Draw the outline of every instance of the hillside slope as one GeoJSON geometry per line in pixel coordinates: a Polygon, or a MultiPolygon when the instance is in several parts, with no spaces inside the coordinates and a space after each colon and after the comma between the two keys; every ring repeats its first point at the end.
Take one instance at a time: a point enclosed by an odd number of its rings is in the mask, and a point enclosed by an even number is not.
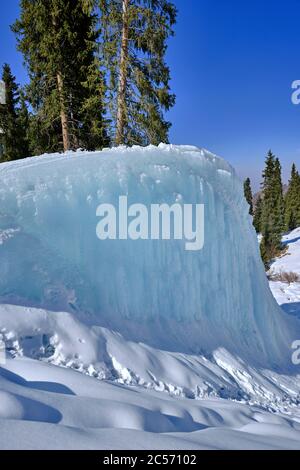
{"type": "Polygon", "coordinates": [[[281,257],[275,260],[272,264],[270,270],[271,278],[279,274],[284,278],[284,274],[288,273],[293,280],[293,278],[297,279],[293,282],[271,281],[270,286],[274,296],[283,309],[286,312],[300,319],[300,228],[298,228],[283,236],[283,242],[287,247],[285,254],[281,257]]]}

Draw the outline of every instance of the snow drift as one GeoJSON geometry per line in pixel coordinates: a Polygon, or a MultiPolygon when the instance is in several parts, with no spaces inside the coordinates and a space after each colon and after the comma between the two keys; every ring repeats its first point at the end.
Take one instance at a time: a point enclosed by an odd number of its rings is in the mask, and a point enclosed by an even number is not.
{"type": "Polygon", "coordinates": [[[161,145],[144,148],[120,148],[92,153],[81,152],[43,156],[0,165],[0,299],[2,303],[17,304],[71,312],[87,325],[96,325],[120,332],[124,338],[172,351],[199,353],[209,353],[220,347],[258,364],[284,366],[290,365],[291,343],[294,338],[283,315],[271,294],[260,258],[257,243],[240,182],[231,166],[211,153],[194,147],[161,145]],[[118,204],[119,196],[128,196],[129,203],[158,204],[205,204],[205,242],[202,251],[186,252],[183,240],[111,240],[101,241],[96,237],[97,207],[102,203],[118,204]]]}
{"type": "Polygon", "coordinates": [[[299,412],[295,407],[280,413],[269,412],[256,405],[251,405],[214,398],[195,400],[184,398],[177,399],[166,393],[97,380],[68,369],[59,368],[52,365],[23,358],[8,361],[5,368],[0,372],[0,450],[41,450],[50,449],[69,450],[114,449],[118,450],[131,449],[176,449],[180,450],[203,449],[300,449],[300,433],[299,412]]]}

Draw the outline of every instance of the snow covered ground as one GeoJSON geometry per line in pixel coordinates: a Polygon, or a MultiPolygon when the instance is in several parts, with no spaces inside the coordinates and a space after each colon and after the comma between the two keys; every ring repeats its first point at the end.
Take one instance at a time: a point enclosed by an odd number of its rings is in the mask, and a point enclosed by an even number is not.
{"type": "Polygon", "coordinates": [[[271,281],[270,286],[274,296],[283,309],[289,314],[300,317],[300,228],[297,228],[283,237],[283,243],[288,246],[286,253],[272,264],[271,269],[271,273],[294,273],[299,275],[299,281],[290,283],[278,281],[275,282],[271,281]]]}
{"type": "MultiPolygon", "coordinates": [[[[95,154],[44,156],[0,166],[0,363],[0,449],[266,449],[300,449],[300,369],[292,365],[292,340],[300,339],[299,319],[300,290],[298,283],[270,282],[273,293],[285,312],[280,310],[269,291],[241,187],[232,168],[216,156],[192,147],[161,146],[156,148],[111,151],[95,154]],[[95,235],[95,216],[97,204],[124,192],[146,201],[163,202],[204,202],[207,208],[205,248],[197,254],[185,253],[175,241],[146,245],[100,244],[95,235]]],[[[274,263],[273,269],[300,272],[300,229],[287,236],[289,247],[287,255],[274,263]]]]}
{"type": "Polygon", "coordinates": [[[212,397],[199,400],[180,397],[175,397],[171,394],[139,387],[98,380],[70,369],[63,369],[44,362],[39,362],[24,358],[15,360],[9,360],[0,375],[0,440],[2,449],[199,449],[236,449],[255,448],[259,449],[274,448],[298,449],[300,442],[300,416],[267,412],[262,407],[212,397]]]}

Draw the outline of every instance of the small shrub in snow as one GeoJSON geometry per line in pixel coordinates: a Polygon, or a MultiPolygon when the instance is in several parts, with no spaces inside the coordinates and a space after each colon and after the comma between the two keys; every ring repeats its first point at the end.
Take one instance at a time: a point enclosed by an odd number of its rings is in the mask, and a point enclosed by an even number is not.
{"type": "Polygon", "coordinates": [[[300,282],[300,277],[298,273],[292,272],[284,272],[282,271],[278,272],[274,272],[270,271],[268,275],[268,279],[272,281],[279,281],[290,284],[296,282],[300,282]]]}

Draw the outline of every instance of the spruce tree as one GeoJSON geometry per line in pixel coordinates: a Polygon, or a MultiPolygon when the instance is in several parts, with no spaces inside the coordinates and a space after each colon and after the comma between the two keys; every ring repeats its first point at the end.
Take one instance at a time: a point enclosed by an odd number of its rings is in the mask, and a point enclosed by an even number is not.
{"type": "Polygon", "coordinates": [[[4,64],[2,79],[5,85],[5,104],[0,104],[0,127],[2,131],[2,137],[1,139],[4,147],[4,151],[2,159],[4,161],[20,159],[28,156],[28,148],[26,136],[26,131],[28,123],[22,122],[23,109],[23,101],[20,108],[20,90],[12,73],[9,64],[4,64]]]}
{"type": "Polygon", "coordinates": [[[285,226],[286,230],[292,230],[299,226],[300,226],[300,177],[295,165],[293,163],[291,171],[291,176],[289,182],[288,190],[285,196],[285,226]]]}
{"type": "Polygon", "coordinates": [[[266,159],[265,168],[263,175],[263,182],[262,186],[263,190],[263,197],[262,210],[260,222],[260,227],[263,238],[261,244],[261,252],[263,260],[266,266],[272,258],[280,253],[282,247],[281,242],[282,235],[284,228],[284,209],[283,194],[281,176],[281,166],[278,158],[276,158],[270,150],[266,159]]]}
{"type": "Polygon", "coordinates": [[[99,0],[102,30],[102,48],[109,79],[109,94],[110,110],[114,140],[117,145],[122,144],[130,145],[137,144],[144,145],[168,142],[168,132],[171,124],[165,120],[163,112],[170,109],[175,104],[175,96],[170,93],[169,83],[170,79],[170,72],[165,60],[167,39],[172,35],[177,13],[175,6],[170,1],[164,0],[99,0]]]}
{"type": "Polygon", "coordinates": [[[247,178],[244,182],[244,195],[246,200],[249,205],[249,214],[253,216],[253,197],[252,193],[251,184],[250,178],[247,178]]]}
{"type": "Polygon", "coordinates": [[[296,181],[295,198],[296,204],[295,202],[296,207],[295,210],[295,214],[296,224],[298,228],[300,225],[300,175],[298,171],[297,170],[296,181]]]}
{"type": "Polygon", "coordinates": [[[21,12],[20,19],[14,24],[13,29],[17,36],[19,50],[23,53],[25,61],[29,71],[30,83],[27,89],[27,94],[34,113],[31,134],[36,136],[35,148],[39,151],[53,151],[74,149],[81,147],[90,149],[99,148],[107,144],[104,115],[104,98],[105,88],[100,69],[99,57],[97,57],[97,18],[93,11],[94,2],[89,0],[20,0],[21,12]]]}
{"type": "Polygon", "coordinates": [[[20,90],[20,104],[19,106],[17,120],[19,128],[19,133],[20,145],[22,149],[23,156],[27,157],[31,155],[29,138],[30,120],[30,114],[28,110],[28,106],[27,104],[26,97],[23,90],[20,90]]]}
{"type": "Polygon", "coordinates": [[[253,220],[253,224],[257,233],[260,233],[261,231],[261,221],[262,213],[263,201],[261,195],[259,195],[256,202],[255,207],[253,220]]]}
{"type": "Polygon", "coordinates": [[[274,209],[274,228],[277,232],[278,236],[280,239],[285,229],[285,212],[283,190],[281,170],[281,166],[280,161],[276,157],[274,165],[274,180],[273,187],[275,208],[274,209]]]}

